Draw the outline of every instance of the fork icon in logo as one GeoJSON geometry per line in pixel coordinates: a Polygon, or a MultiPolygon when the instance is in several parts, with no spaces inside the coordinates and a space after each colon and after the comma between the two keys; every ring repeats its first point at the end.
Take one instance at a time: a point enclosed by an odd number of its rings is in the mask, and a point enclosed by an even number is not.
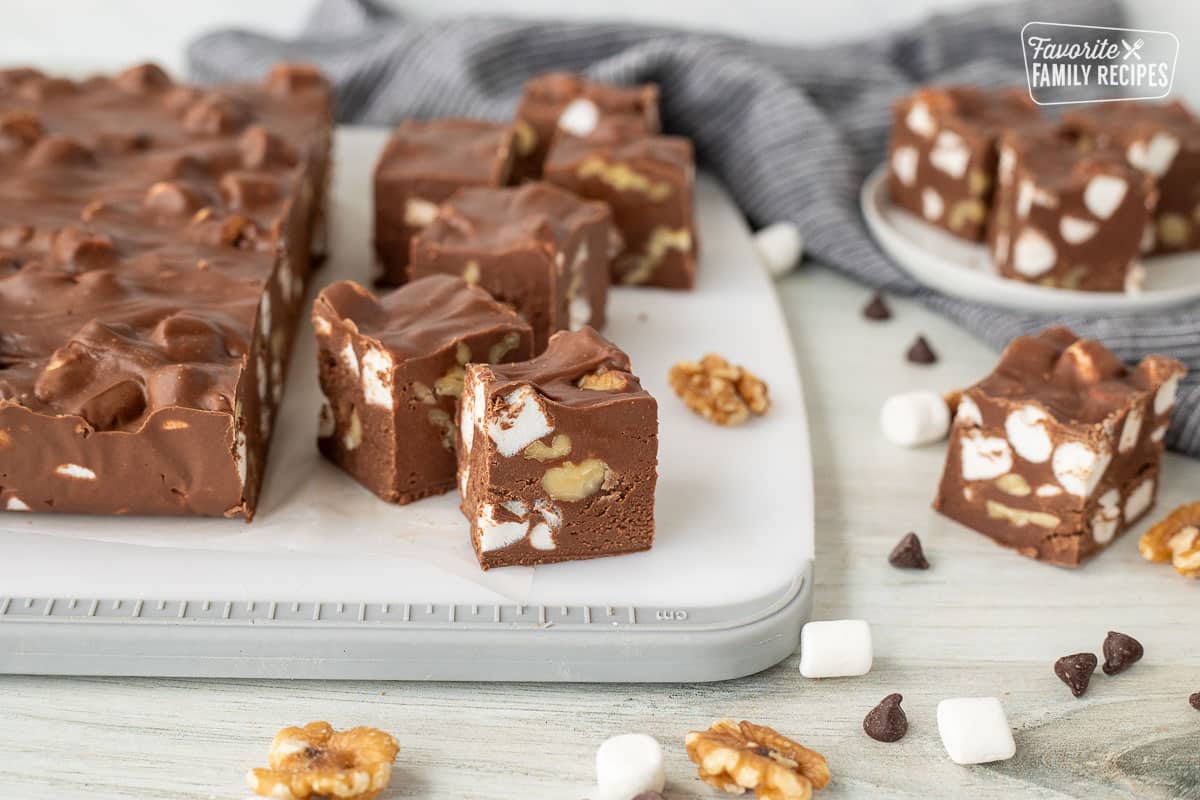
{"type": "Polygon", "coordinates": [[[1131,45],[1123,39],[1120,41],[1125,49],[1124,60],[1128,60],[1131,56],[1135,57],[1138,61],[1142,61],[1142,56],[1138,51],[1143,47],[1145,43],[1143,39],[1139,38],[1131,45]]]}

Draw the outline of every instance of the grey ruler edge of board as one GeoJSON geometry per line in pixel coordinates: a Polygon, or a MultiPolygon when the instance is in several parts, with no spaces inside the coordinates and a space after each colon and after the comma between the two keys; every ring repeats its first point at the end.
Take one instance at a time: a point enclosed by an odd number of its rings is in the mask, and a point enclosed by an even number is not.
{"type": "Polygon", "coordinates": [[[812,561],[804,561],[798,575],[785,587],[760,599],[732,605],[705,607],[427,603],[374,603],[319,600],[242,601],[142,598],[0,597],[0,673],[251,678],[639,682],[715,681],[752,674],[780,662],[794,651],[812,604],[812,561]]]}

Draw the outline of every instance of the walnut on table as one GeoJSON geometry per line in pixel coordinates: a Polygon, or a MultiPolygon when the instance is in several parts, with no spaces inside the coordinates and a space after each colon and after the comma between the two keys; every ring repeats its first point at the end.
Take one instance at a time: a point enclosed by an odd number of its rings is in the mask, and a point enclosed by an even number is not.
{"type": "Polygon", "coordinates": [[[1139,540],[1139,550],[1146,560],[1161,563],[1170,562],[1181,575],[1200,578],[1200,502],[1180,506],[1151,528],[1139,540]]]}
{"type": "Polygon", "coordinates": [[[770,407],[767,385],[743,367],[731,364],[718,354],[707,354],[699,362],[681,361],[669,369],[668,380],[673,389],[691,410],[709,420],[721,425],[737,425],[746,422],[752,415],[765,415],[770,407]]]}
{"type": "Polygon", "coordinates": [[[257,794],[283,800],[306,800],[315,796],[348,800],[373,800],[386,788],[390,780],[393,761],[399,749],[396,739],[383,731],[367,726],[336,732],[329,723],[321,721],[298,727],[283,728],[274,738],[268,759],[269,769],[255,768],[247,774],[248,785],[257,794]]]}
{"type": "Polygon", "coordinates": [[[689,758],[698,765],[698,776],[710,785],[727,792],[739,794],[751,788],[759,800],[810,800],[813,789],[823,788],[830,781],[830,773],[824,756],[787,738],[770,728],[745,721],[719,720],[707,730],[690,732],[686,738],[686,747],[689,758]]]}

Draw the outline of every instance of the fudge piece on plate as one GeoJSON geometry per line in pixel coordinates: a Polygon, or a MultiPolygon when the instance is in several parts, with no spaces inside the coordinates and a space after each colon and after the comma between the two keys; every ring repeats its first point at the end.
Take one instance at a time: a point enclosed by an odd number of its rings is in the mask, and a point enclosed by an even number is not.
{"type": "Polygon", "coordinates": [[[576,329],[588,324],[599,329],[605,323],[609,272],[609,248],[613,233],[610,210],[604,204],[587,201],[561,189],[544,183],[528,183],[519,187],[500,189],[478,188],[462,190],[442,206],[433,222],[414,238],[409,273],[413,279],[432,274],[453,274],[485,289],[498,300],[513,306],[533,327],[535,352],[543,351],[551,334],[559,330],[576,329]]]}
{"type": "Polygon", "coordinates": [[[1081,133],[1085,144],[1117,147],[1131,164],[1152,176],[1159,193],[1153,232],[1145,241],[1146,251],[1156,253],[1200,249],[1200,122],[1181,102],[1163,103],[1128,102],[1099,104],[1093,107],[1070,111],[1064,115],[1064,123],[1081,133]]]}
{"type": "Polygon", "coordinates": [[[328,401],[322,409],[318,445],[323,454],[384,500],[402,504],[455,488],[456,463],[454,450],[456,402],[462,389],[465,365],[469,362],[524,360],[531,355],[532,331],[512,310],[494,301],[487,293],[451,276],[431,276],[406,285],[380,298],[352,281],[343,281],[324,288],[315,301],[312,318],[317,337],[320,384],[328,401]]]}
{"type": "Polygon", "coordinates": [[[1127,367],[1098,341],[1081,339],[1064,327],[1051,327],[1034,336],[1021,336],[1009,344],[992,374],[963,392],[955,414],[945,466],[934,509],[1027,556],[1065,566],[1076,566],[1103,548],[1145,514],[1154,502],[1166,433],[1179,382],[1185,371],[1180,362],[1160,356],[1148,356],[1135,368],[1127,367]]]}
{"type": "Polygon", "coordinates": [[[1151,178],[1128,166],[1114,149],[1080,148],[1078,138],[1068,129],[1044,124],[1006,132],[1002,138],[995,210],[989,232],[989,245],[998,273],[1005,278],[1052,287],[1087,291],[1136,292],[1140,287],[1143,271],[1138,259],[1156,197],[1151,178]]]}
{"type": "Polygon", "coordinates": [[[544,165],[544,179],[585,197],[603,201],[610,206],[625,249],[612,262],[613,283],[687,289],[695,285],[698,245],[693,216],[695,169],[692,143],[687,138],[674,136],[646,136],[621,121],[604,121],[586,138],[558,131],[544,165]]]}
{"type": "Polygon", "coordinates": [[[254,516],[275,412],[281,399],[292,338],[317,248],[332,131],[331,90],[315,68],[301,65],[278,65],[263,82],[202,87],[177,84],[154,65],[139,65],[116,76],[76,82],[27,70],[0,71],[0,509],[86,513],[254,516]]]}
{"type": "Polygon", "coordinates": [[[990,210],[997,162],[997,140],[1003,129],[1037,120],[1039,111],[1024,89],[1014,88],[992,91],[967,86],[926,87],[900,100],[894,107],[894,119],[889,150],[888,194],[895,204],[964,239],[982,242],[990,210]]]}
{"type": "Polygon", "coordinates": [[[588,326],[579,331],[554,334],[545,353],[527,362],[495,366],[468,364],[460,409],[458,451],[462,509],[470,523],[472,543],[482,568],[537,564],[599,557],[649,549],[653,542],[658,433],[657,403],[630,371],[629,358],[588,326]]]}
{"type": "Polygon", "coordinates": [[[397,286],[405,281],[412,237],[436,216],[438,205],[460,188],[471,186],[501,186],[508,183],[512,167],[514,131],[511,125],[471,119],[450,118],[425,121],[406,120],[396,129],[377,162],[374,172],[374,245],[380,268],[379,283],[397,286]]]}
{"type": "Polygon", "coordinates": [[[649,135],[661,132],[658,87],[654,84],[626,87],[590,81],[578,75],[566,73],[547,73],[527,81],[516,115],[517,151],[513,171],[515,180],[535,179],[541,176],[543,163],[555,133],[560,128],[578,135],[589,135],[601,119],[619,118],[649,135]]]}

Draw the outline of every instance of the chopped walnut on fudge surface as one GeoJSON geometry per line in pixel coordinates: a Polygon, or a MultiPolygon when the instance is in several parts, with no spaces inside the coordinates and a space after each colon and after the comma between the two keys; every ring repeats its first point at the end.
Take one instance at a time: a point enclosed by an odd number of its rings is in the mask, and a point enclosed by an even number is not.
{"type": "Polygon", "coordinates": [[[944,470],[934,509],[1027,556],[1066,566],[1076,566],[1112,542],[1150,509],[1155,499],[1166,432],[1184,368],[1178,361],[1160,356],[1147,356],[1135,367],[1127,367],[1099,342],[1081,339],[1065,327],[1051,327],[1034,336],[1021,336],[1008,345],[993,373],[963,392],[958,402],[944,470]]]}

